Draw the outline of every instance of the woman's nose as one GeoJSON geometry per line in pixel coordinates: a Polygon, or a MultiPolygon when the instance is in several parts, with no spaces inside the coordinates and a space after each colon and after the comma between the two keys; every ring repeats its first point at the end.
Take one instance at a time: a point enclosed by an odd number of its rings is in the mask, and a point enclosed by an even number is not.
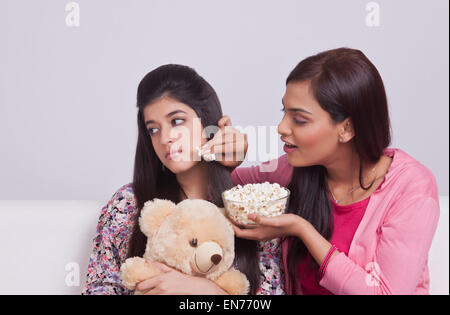
{"type": "Polygon", "coordinates": [[[286,120],[286,116],[285,115],[279,124],[277,130],[279,134],[283,136],[287,136],[291,134],[291,130],[289,126],[289,125],[286,120]]]}
{"type": "Polygon", "coordinates": [[[175,141],[174,136],[175,135],[171,132],[171,128],[162,128],[161,133],[161,139],[160,137],[161,144],[165,145],[173,143],[175,141]]]}

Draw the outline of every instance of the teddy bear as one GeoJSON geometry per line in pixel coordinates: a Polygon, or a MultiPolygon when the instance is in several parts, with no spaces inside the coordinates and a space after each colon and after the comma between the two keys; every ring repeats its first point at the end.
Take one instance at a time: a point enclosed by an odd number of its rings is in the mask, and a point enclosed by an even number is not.
{"type": "Polygon", "coordinates": [[[127,259],[120,268],[120,275],[123,285],[138,295],[144,293],[134,289],[137,283],[160,274],[160,270],[148,261],[158,261],[189,275],[204,277],[213,281],[220,287],[229,294],[238,295],[248,294],[249,283],[245,275],[232,267],[234,259],[234,232],[232,226],[225,217],[223,208],[219,208],[211,202],[199,199],[186,199],[177,204],[165,199],[156,199],[145,202],[139,218],[139,225],[141,230],[147,238],[146,248],[143,257],[132,257],[127,259]]]}

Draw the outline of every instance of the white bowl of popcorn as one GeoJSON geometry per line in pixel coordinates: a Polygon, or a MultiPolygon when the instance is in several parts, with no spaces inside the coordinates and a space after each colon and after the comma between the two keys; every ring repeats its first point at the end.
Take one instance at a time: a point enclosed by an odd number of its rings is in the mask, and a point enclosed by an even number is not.
{"type": "Polygon", "coordinates": [[[227,215],[232,221],[242,225],[255,225],[254,221],[248,219],[248,214],[257,214],[266,217],[273,217],[285,213],[290,195],[290,191],[276,183],[272,184],[268,182],[254,184],[238,185],[222,193],[222,198],[224,203],[224,207],[227,215]]]}

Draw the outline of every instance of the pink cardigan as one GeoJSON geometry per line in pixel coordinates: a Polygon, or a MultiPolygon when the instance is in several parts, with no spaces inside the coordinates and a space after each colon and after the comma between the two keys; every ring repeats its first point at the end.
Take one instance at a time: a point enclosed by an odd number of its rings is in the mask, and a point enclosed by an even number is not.
{"type": "MultiPolygon", "coordinates": [[[[403,151],[395,148],[386,148],[383,153],[394,158],[383,182],[371,196],[368,206],[351,244],[348,255],[341,253],[334,257],[329,263],[319,284],[335,294],[429,294],[428,252],[437,226],[440,211],[436,181],[430,170],[403,151]]],[[[233,182],[243,184],[270,181],[287,187],[292,177],[293,167],[287,163],[287,156],[283,155],[278,159],[266,162],[261,165],[236,169],[232,174],[233,182]],[[264,173],[263,166],[276,165],[276,170],[264,173]]],[[[285,241],[282,245],[283,263],[286,276],[286,293],[292,293],[291,281],[287,275],[286,259],[288,251],[285,241]]]]}

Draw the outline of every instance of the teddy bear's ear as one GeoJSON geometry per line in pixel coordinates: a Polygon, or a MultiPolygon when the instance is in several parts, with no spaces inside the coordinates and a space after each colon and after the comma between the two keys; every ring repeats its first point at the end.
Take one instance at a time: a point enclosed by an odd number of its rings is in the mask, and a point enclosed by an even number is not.
{"type": "Polygon", "coordinates": [[[153,199],[155,200],[145,202],[140,214],[139,222],[140,228],[143,233],[149,238],[153,237],[153,236],[158,230],[161,225],[167,216],[171,215],[177,208],[176,204],[169,200],[161,199],[153,199]]]}

